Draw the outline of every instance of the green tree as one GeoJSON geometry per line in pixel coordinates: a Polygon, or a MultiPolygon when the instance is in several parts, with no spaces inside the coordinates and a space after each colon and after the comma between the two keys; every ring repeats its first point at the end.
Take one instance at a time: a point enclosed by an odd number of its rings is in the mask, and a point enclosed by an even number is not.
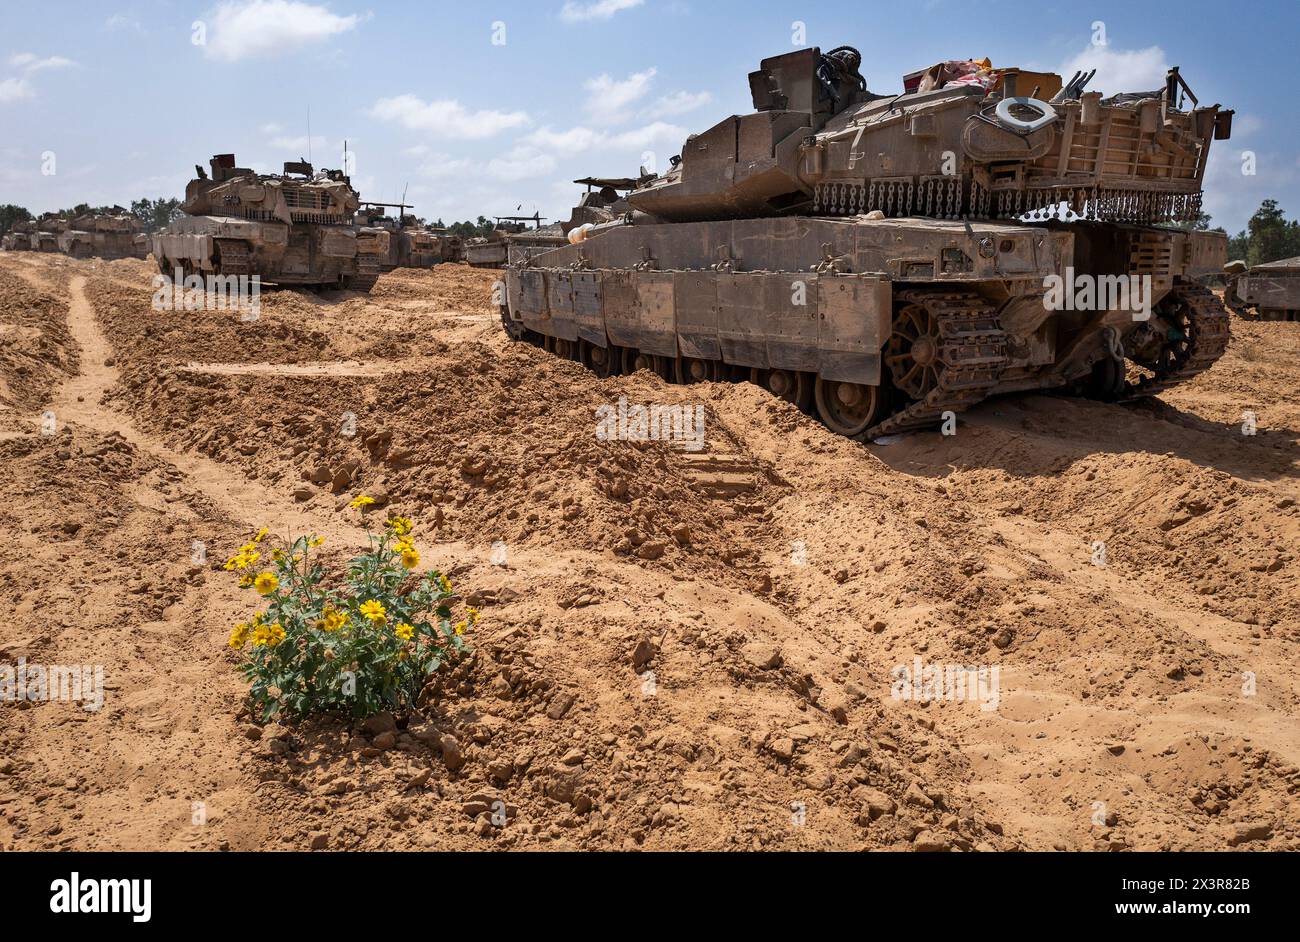
{"type": "Polygon", "coordinates": [[[1252,266],[1300,255],[1300,224],[1293,220],[1288,221],[1276,200],[1269,199],[1264,201],[1248,223],[1248,236],[1246,260],[1252,266]]]}
{"type": "Polygon", "coordinates": [[[0,205],[0,235],[7,234],[13,228],[14,224],[31,220],[33,215],[25,208],[12,204],[0,205]]]}
{"type": "Polygon", "coordinates": [[[151,234],[167,226],[182,214],[181,209],[181,201],[174,198],[160,198],[153,200],[142,198],[131,203],[131,212],[141,223],[145,232],[151,234]]]}

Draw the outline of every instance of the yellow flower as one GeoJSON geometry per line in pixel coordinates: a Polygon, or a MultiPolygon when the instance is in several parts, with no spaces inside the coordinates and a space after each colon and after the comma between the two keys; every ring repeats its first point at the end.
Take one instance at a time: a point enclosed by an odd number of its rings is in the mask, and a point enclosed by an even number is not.
{"type": "Polygon", "coordinates": [[[317,627],[327,633],[334,633],[340,630],[346,623],[347,619],[344,614],[331,606],[325,609],[322,614],[323,616],[321,620],[317,622],[317,627]]]}
{"type": "Polygon", "coordinates": [[[455,625],[455,635],[460,636],[464,634],[468,627],[467,623],[463,621],[455,625]]]}
{"type": "Polygon", "coordinates": [[[224,567],[226,571],[230,571],[245,570],[257,562],[260,558],[260,554],[256,552],[251,543],[241,548],[240,552],[235,556],[228,560],[224,567]]]}
{"type": "Polygon", "coordinates": [[[261,624],[255,626],[253,634],[253,641],[254,647],[275,647],[284,641],[286,634],[284,628],[278,623],[269,625],[261,624]]]}
{"type": "Polygon", "coordinates": [[[408,570],[414,570],[420,565],[420,554],[412,547],[408,547],[402,551],[401,555],[402,561],[402,565],[408,570]]]}
{"type": "Polygon", "coordinates": [[[283,551],[277,548],[272,553],[272,560],[278,563],[283,561],[285,557],[283,551]]]}
{"type": "Polygon", "coordinates": [[[359,510],[372,505],[375,503],[374,499],[364,495],[360,495],[351,502],[350,506],[354,509],[359,510]]]}
{"type": "Polygon", "coordinates": [[[258,594],[263,596],[267,596],[275,592],[279,587],[279,580],[273,573],[261,573],[253,580],[253,585],[258,594]]]}
{"type": "Polygon", "coordinates": [[[410,519],[398,516],[388,520],[387,525],[400,537],[405,536],[411,532],[412,528],[412,523],[410,519]]]}
{"type": "Polygon", "coordinates": [[[250,588],[253,584],[253,576],[249,573],[245,573],[240,577],[239,586],[241,588],[250,588]]]}
{"type": "Polygon", "coordinates": [[[450,594],[453,588],[451,581],[445,575],[441,574],[439,576],[439,585],[443,592],[450,594]]]}
{"type": "Polygon", "coordinates": [[[409,624],[405,623],[400,623],[396,628],[394,633],[401,641],[410,641],[415,633],[415,628],[409,624]]]}
{"type": "Polygon", "coordinates": [[[360,608],[360,613],[366,618],[376,625],[383,625],[386,621],[386,609],[380,601],[371,600],[362,604],[360,608]]]}
{"type": "Polygon", "coordinates": [[[254,543],[259,543],[269,535],[269,531],[267,527],[262,527],[254,538],[254,543]]]}
{"type": "Polygon", "coordinates": [[[468,621],[470,625],[477,625],[480,618],[480,614],[478,610],[472,607],[467,607],[468,621]]]}
{"type": "Polygon", "coordinates": [[[322,545],[324,541],[323,539],[317,536],[313,536],[308,539],[308,545],[311,547],[318,547],[322,545]]]}
{"type": "Polygon", "coordinates": [[[232,630],[228,643],[229,647],[236,649],[242,649],[248,641],[249,625],[245,623],[241,623],[232,630]]]}

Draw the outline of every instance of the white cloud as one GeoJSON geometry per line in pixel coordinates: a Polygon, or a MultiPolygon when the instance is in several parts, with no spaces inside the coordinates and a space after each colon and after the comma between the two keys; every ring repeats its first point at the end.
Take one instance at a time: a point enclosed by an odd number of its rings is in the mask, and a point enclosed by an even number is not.
{"type": "Polygon", "coordinates": [[[104,26],[105,31],[114,32],[124,30],[130,30],[142,34],[146,32],[139,21],[125,14],[118,13],[110,16],[106,19],[104,26]]]}
{"type": "Polygon", "coordinates": [[[486,168],[489,175],[496,179],[511,182],[547,175],[555,171],[557,164],[555,157],[549,154],[528,146],[518,146],[504,157],[497,157],[489,161],[486,168]]]}
{"type": "Polygon", "coordinates": [[[72,60],[59,56],[53,56],[45,58],[41,58],[31,53],[21,53],[11,57],[8,62],[11,67],[18,69],[29,75],[39,71],[71,67],[75,64],[72,60]]]}
{"type": "Polygon", "coordinates": [[[610,146],[617,148],[647,148],[656,143],[668,143],[678,148],[688,136],[688,131],[682,127],[659,121],[643,127],[619,133],[610,139],[610,146]]]}
{"type": "Polygon", "coordinates": [[[279,134],[283,130],[280,124],[274,122],[270,122],[263,125],[261,129],[264,134],[271,135],[279,134]]]}
{"type": "Polygon", "coordinates": [[[522,142],[503,155],[493,158],[484,163],[470,158],[455,158],[445,153],[433,153],[418,169],[423,178],[441,180],[458,177],[466,182],[485,177],[507,182],[514,182],[550,174],[557,168],[557,162],[554,156],[527,142],[522,142]]]}
{"type": "Polygon", "coordinates": [[[695,110],[712,101],[712,94],[706,91],[695,93],[679,91],[662,97],[644,112],[645,116],[652,118],[660,118],[676,116],[695,110]]]}
{"type": "Polygon", "coordinates": [[[328,145],[328,140],[323,136],[310,136],[303,135],[295,137],[280,136],[273,138],[268,145],[276,150],[293,152],[303,156],[314,149],[325,149],[328,145]]]}
{"type": "MultiPolygon", "coordinates": [[[[469,170],[472,165],[470,160],[462,158],[454,158],[444,153],[434,153],[420,166],[418,171],[421,176],[434,179],[440,179],[457,176],[469,170]]],[[[428,149],[423,147],[420,153],[426,153],[428,149]]]]}
{"type": "Polygon", "coordinates": [[[218,5],[209,17],[209,32],[205,52],[211,58],[231,63],[252,56],[278,54],[323,41],[354,29],[364,18],[358,15],[341,16],[333,13],[325,6],[290,0],[227,0],[218,5]]]}
{"type": "Polygon", "coordinates": [[[34,93],[29,83],[25,79],[9,78],[0,81],[0,103],[20,100],[33,97],[34,93]]]}
{"type": "Polygon", "coordinates": [[[464,140],[481,140],[511,129],[527,125],[530,120],[526,112],[504,112],[492,110],[471,111],[455,100],[442,100],[427,102],[409,94],[378,100],[369,112],[371,116],[380,120],[399,123],[409,130],[429,131],[442,136],[464,140]]]}
{"type": "Polygon", "coordinates": [[[1158,46],[1135,50],[1119,50],[1109,46],[1094,46],[1090,45],[1058,69],[1066,82],[1078,71],[1090,71],[1096,68],[1097,72],[1088,87],[1088,91],[1101,91],[1107,96],[1123,93],[1163,89],[1168,68],[1166,53],[1158,46]]]}
{"type": "Polygon", "coordinates": [[[540,128],[524,137],[524,144],[547,152],[572,155],[595,149],[613,150],[646,149],[656,144],[665,143],[677,148],[684,141],[688,133],[685,128],[664,122],[654,122],[646,126],[613,133],[580,126],[560,131],[547,127],[540,128]]]}
{"type": "Polygon", "coordinates": [[[585,84],[588,95],[586,109],[594,121],[604,124],[620,123],[628,118],[628,108],[647,94],[657,73],[655,67],[642,72],[634,73],[622,81],[614,80],[607,73],[588,80],[585,84]]]}
{"type": "Polygon", "coordinates": [[[608,20],[621,11],[641,6],[645,0],[595,0],[595,2],[581,3],[570,0],[566,1],[559,15],[562,20],[569,23],[575,23],[596,20],[608,20]]]}

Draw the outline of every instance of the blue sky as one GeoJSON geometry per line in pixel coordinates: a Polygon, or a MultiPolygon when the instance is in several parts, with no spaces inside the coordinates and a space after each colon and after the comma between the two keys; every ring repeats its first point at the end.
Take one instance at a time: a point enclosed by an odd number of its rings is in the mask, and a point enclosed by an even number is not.
{"type": "Polygon", "coordinates": [[[5,0],[0,15],[0,203],[16,202],[38,212],[82,202],[120,204],[141,196],[180,195],[196,164],[219,152],[236,152],[242,165],[270,169],[309,150],[317,166],[340,167],[345,138],[355,157],[354,181],[366,199],[395,202],[406,187],[421,216],[447,219],[535,211],[564,219],[580,188],[569,182],[586,174],[632,176],[643,161],[664,167],[688,134],[751,108],[746,77],[761,58],[793,49],[802,22],[809,46],[857,45],[870,89],[899,91],[903,74],[945,59],[989,56],[995,65],[1068,71],[1085,65],[1100,69],[1093,87],[1109,92],[1157,88],[1167,65],[1177,64],[1202,102],[1238,110],[1233,141],[1217,144],[1207,182],[1207,211],[1234,233],[1265,197],[1275,197],[1294,216],[1300,215],[1300,83],[1293,65],[1300,18],[1296,0],[1184,1],[1176,5],[1082,0],[1066,3],[935,0],[913,2],[748,0],[463,0],[208,0],[5,0]],[[1242,174],[1244,151],[1253,155],[1254,174],[1242,174]]]}

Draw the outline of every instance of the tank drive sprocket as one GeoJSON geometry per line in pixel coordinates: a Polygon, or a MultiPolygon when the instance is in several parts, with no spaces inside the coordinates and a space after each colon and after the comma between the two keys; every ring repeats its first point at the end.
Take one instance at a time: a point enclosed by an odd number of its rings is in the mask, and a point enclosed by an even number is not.
{"type": "Polygon", "coordinates": [[[1178,285],[1161,304],[1155,314],[1170,326],[1157,354],[1145,360],[1137,359],[1138,364],[1150,370],[1151,374],[1126,383],[1120,401],[1131,401],[1150,397],[1193,378],[1213,366],[1225,353],[1230,336],[1230,317],[1222,302],[1208,289],[1197,285],[1178,285]]]}
{"type": "Polygon", "coordinates": [[[911,289],[898,292],[892,333],[885,352],[885,362],[897,390],[914,401],[908,406],[867,430],[863,437],[873,438],[941,423],[944,412],[960,413],[989,395],[1007,361],[1006,338],[992,306],[971,290],[935,289],[911,289]]]}

